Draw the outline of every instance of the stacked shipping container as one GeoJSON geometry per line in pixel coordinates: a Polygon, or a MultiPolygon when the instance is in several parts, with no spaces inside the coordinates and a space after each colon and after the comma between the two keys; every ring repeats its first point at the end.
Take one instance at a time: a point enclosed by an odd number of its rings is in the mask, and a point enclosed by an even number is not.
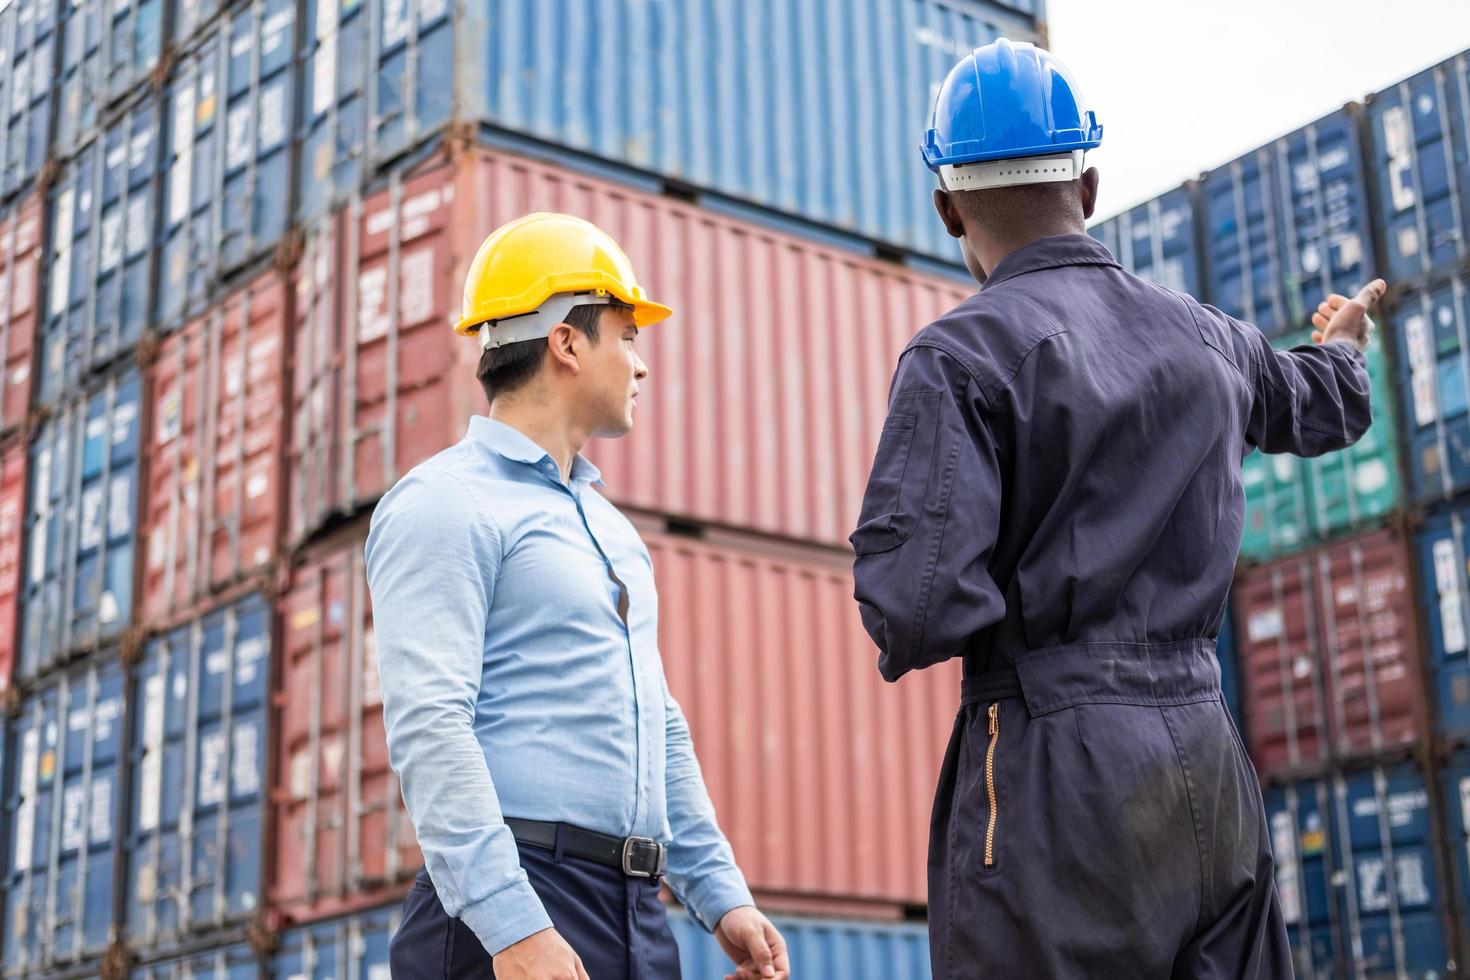
{"type": "MultiPolygon", "coordinates": [[[[687,708],[715,801],[753,885],[768,908],[829,917],[783,920],[801,970],[812,975],[927,976],[924,930],[892,921],[923,905],[927,809],[957,696],[953,670],[882,691],[852,603],[846,547],[895,356],[910,332],[966,296],[951,244],[928,219],[929,175],[903,151],[922,127],[931,91],[957,55],[1000,34],[1035,36],[1042,10],[1035,0],[866,3],[862,18],[832,0],[731,10],[704,0],[557,9],[522,2],[483,9],[306,0],[12,0],[0,15],[0,635],[2,962],[4,975],[255,976],[265,954],[272,976],[382,976],[403,890],[422,861],[386,753],[361,543],[373,503],[404,471],[462,437],[467,417],[485,407],[471,364],[478,352],[445,329],[468,260],[488,229],[524,211],[553,208],[586,215],[621,239],[649,283],[683,317],[649,334],[654,376],[639,437],[590,447],[613,496],[643,528],[669,600],[661,638],[671,687],[687,708]],[[833,173],[800,120],[814,97],[849,94],[854,145],[890,147],[833,173]],[[839,33],[885,69],[816,92],[803,66],[839,33]],[[748,710],[752,663],[791,674],[790,704],[777,713],[748,710]],[[631,58],[687,81],[608,104],[631,58]],[[748,790],[773,769],[786,774],[777,806],[751,807],[748,790]],[[598,43],[614,31],[642,46],[633,53],[598,43]],[[741,72],[738,98],[712,65],[741,72]],[[806,654],[796,667],[769,659],[794,648],[806,654]]],[[[674,918],[690,972],[708,972],[723,954],[679,914],[674,918]]]]}
{"type": "Polygon", "coordinates": [[[1304,341],[1309,313],[1326,292],[1349,293],[1377,273],[1391,282],[1379,337],[1368,356],[1376,422],[1353,449],[1310,460],[1253,453],[1242,465],[1248,512],[1233,603],[1248,745],[1265,782],[1284,902],[1301,975],[1437,975],[1470,946],[1470,877],[1464,869],[1465,805],[1460,796],[1470,737],[1470,678],[1464,627],[1470,586],[1464,530],[1470,475],[1470,301],[1466,287],[1470,208],[1470,55],[1462,54],[1269,144],[1094,229],[1128,267],[1173,288],[1200,281],[1204,299],[1259,326],[1281,348],[1304,341]]]}

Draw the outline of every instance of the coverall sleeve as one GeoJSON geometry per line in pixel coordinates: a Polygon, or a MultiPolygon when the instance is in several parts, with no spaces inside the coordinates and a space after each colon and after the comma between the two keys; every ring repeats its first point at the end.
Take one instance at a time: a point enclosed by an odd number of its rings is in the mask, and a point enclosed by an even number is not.
{"type": "Polygon", "coordinates": [[[491,955],[553,924],[520,865],[515,841],[503,818],[488,764],[473,727],[482,674],[487,617],[501,561],[501,541],[495,526],[474,508],[475,497],[453,477],[439,473],[436,485],[411,473],[374,512],[366,553],[389,756],[436,891],[448,915],[464,920],[491,955]]]}
{"type": "Polygon", "coordinates": [[[1340,342],[1304,345],[1285,351],[1275,350],[1257,328],[1239,325],[1247,333],[1253,398],[1246,434],[1248,441],[1266,453],[1288,453],[1309,457],[1350,447],[1367,431],[1372,421],[1369,380],[1366,368],[1366,356],[1353,345],[1340,342]]]}
{"type": "Polygon", "coordinates": [[[755,904],[746,882],[736,864],[731,847],[718,826],[714,810],[694,750],[688,722],[665,682],[666,794],[672,842],[668,859],[668,880],[677,897],[707,931],[713,931],[725,914],[734,908],[755,904]]]}
{"type": "Polygon", "coordinates": [[[891,391],[888,410],[856,529],[853,533],[855,593],[864,627],[879,648],[879,671],[891,682],[910,670],[930,666],[964,654],[976,634],[1003,618],[1006,602],[988,570],[1001,514],[1002,482],[998,457],[977,383],[955,359],[933,347],[917,346],[906,352],[900,360],[891,391]]]}

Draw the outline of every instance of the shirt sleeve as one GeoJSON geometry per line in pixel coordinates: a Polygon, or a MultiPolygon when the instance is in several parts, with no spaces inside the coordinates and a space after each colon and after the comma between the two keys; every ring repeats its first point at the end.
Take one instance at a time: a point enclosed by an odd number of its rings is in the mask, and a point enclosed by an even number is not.
{"type": "Polygon", "coordinates": [[[367,573],[372,602],[388,751],[434,887],[448,915],[464,920],[491,955],[553,924],[520,865],[515,841],[503,818],[487,761],[473,726],[482,673],[486,622],[501,560],[501,542],[495,528],[472,507],[473,496],[457,481],[440,473],[437,485],[412,473],[378,506],[366,545],[367,573]]]}
{"type": "Polygon", "coordinates": [[[755,904],[743,875],[736,865],[731,847],[719,828],[694,750],[687,720],[665,682],[666,795],[672,841],[668,861],[668,880],[677,897],[707,931],[712,931],[729,910],[755,904]]]}
{"type": "Polygon", "coordinates": [[[1365,354],[1352,344],[1337,342],[1303,345],[1287,351],[1276,350],[1258,329],[1241,323],[1236,326],[1247,335],[1253,395],[1246,435],[1249,442],[1267,453],[1288,453],[1310,457],[1351,447],[1372,424],[1370,389],[1365,354]]]}
{"type": "Polygon", "coordinates": [[[937,349],[921,346],[908,350],[900,360],[858,524],[853,534],[855,593],[864,627],[879,648],[879,670],[886,680],[963,655],[975,634],[1001,620],[1005,611],[1004,597],[990,574],[989,564],[997,536],[1002,500],[1002,482],[996,447],[988,427],[978,386],[961,364],[937,349]]]}

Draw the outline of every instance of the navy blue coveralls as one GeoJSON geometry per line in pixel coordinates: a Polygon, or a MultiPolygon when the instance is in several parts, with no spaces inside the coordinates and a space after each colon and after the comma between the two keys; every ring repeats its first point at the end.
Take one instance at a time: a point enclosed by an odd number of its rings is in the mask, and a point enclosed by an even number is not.
{"type": "Polygon", "coordinates": [[[856,597],[886,680],[956,657],[964,660],[962,704],[942,770],[932,818],[929,871],[931,954],[936,977],[1290,977],[1292,969],[1256,774],[1222,703],[1214,648],[1241,539],[1245,508],[1239,467],[1250,447],[1309,456],[1345,448],[1372,422],[1364,356],[1341,342],[1275,352],[1257,329],[1124,271],[1101,244],[1081,234],[1044,238],[1005,256],[979,292],[917,334],[901,356],[854,544],[856,597]]]}

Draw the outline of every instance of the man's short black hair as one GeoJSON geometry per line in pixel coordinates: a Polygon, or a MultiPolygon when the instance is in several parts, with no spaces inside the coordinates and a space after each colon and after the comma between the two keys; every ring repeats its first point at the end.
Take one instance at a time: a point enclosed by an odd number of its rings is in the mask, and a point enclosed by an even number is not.
{"type": "Polygon", "coordinates": [[[1054,223],[1071,220],[1084,221],[1080,180],[948,192],[963,215],[992,235],[1002,236],[1016,229],[1022,229],[1035,223],[1054,223]]]}
{"type": "MultiPolygon", "coordinates": [[[[514,392],[528,385],[538,372],[548,351],[547,341],[543,338],[484,350],[476,373],[489,401],[493,402],[496,397],[514,392]]],[[[610,304],[580,305],[572,308],[563,321],[584,335],[594,345],[600,342],[599,323],[603,311],[610,309],[632,309],[625,304],[615,301],[610,304]]]]}

